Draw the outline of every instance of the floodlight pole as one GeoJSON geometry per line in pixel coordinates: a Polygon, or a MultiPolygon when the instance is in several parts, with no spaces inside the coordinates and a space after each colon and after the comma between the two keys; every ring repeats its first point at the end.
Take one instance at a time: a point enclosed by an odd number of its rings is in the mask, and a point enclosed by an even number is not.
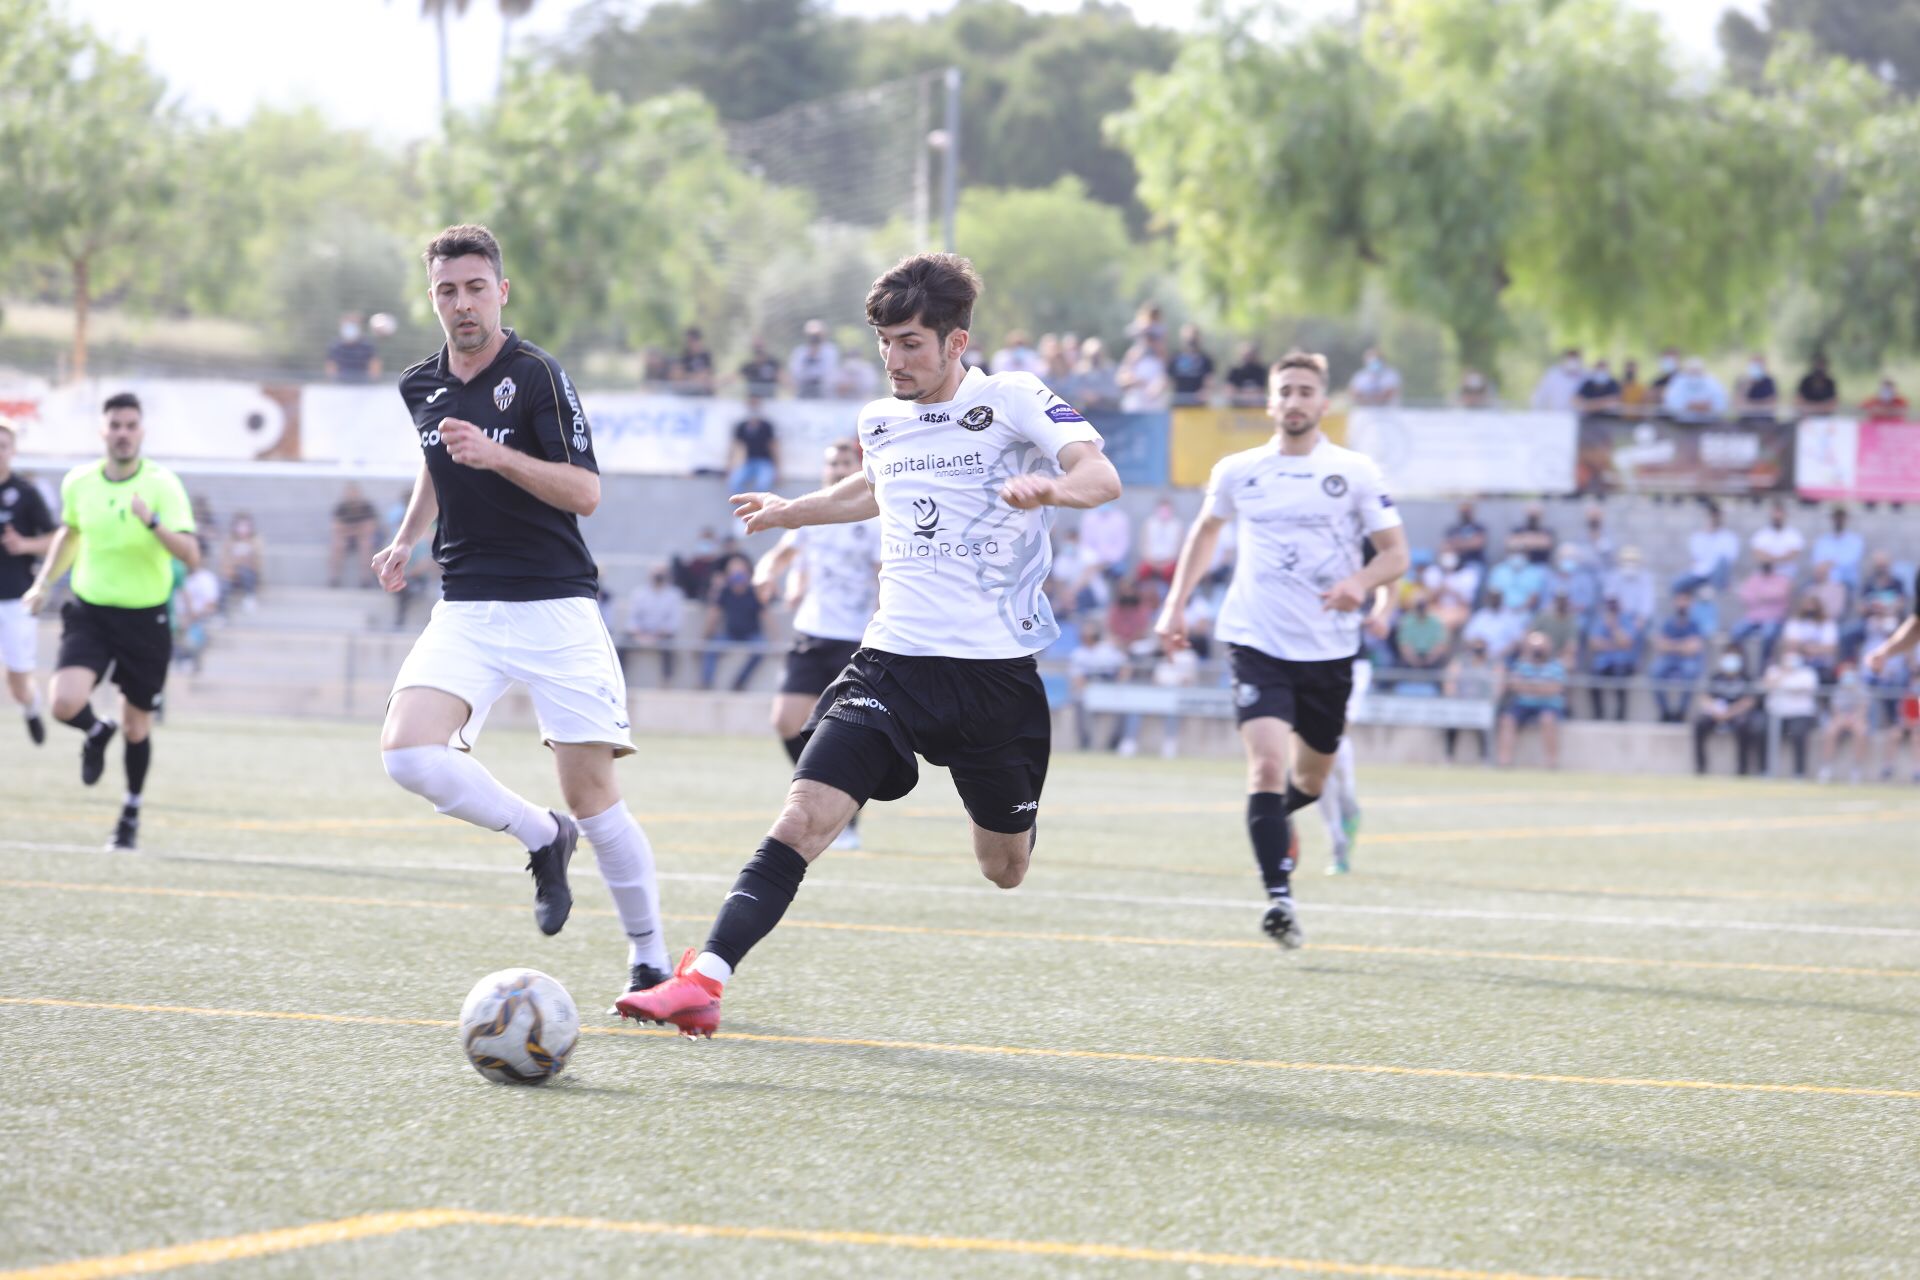
{"type": "Polygon", "coordinates": [[[957,67],[948,67],[945,73],[946,100],[945,107],[945,138],[943,178],[943,216],[945,248],[947,252],[955,252],[957,244],[957,206],[959,191],[959,157],[961,114],[961,70],[957,67]]]}

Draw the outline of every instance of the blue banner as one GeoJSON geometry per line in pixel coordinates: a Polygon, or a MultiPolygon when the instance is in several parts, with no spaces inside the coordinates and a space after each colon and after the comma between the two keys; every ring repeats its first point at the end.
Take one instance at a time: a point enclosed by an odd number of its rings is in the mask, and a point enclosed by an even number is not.
{"type": "Polygon", "coordinates": [[[1124,485],[1161,486],[1168,483],[1170,414],[1165,411],[1134,413],[1096,411],[1086,415],[1104,439],[1106,454],[1114,464],[1124,485]]]}

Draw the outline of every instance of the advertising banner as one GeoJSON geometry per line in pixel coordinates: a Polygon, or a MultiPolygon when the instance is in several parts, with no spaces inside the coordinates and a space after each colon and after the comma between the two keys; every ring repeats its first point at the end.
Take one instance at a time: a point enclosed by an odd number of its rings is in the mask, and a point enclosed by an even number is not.
{"type": "Polygon", "coordinates": [[[1857,420],[1841,418],[1812,418],[1800,422],[1796,438],[1796,475],[1799,493],[1808,498],[1904,501],[1920,501],[1920,423],[1894,420],[1857,420]]]}
{"type": "Polygon", "coordinates": [[[1393,494],[1403,497],[1439,497],[1510,494],[1559,495],[1574,491],[1577,424],[1572,413],[1378,407],[1356,407],[1350,414],[1348,445],[1377,461],[1393,494]]]}
{"type": "Polygon", "coordinates": [[[1167,412],[1130,413],[1096,411],[1086,414],[1103,439],[1104,449],[1125,485],[1160,486],[1168,483],[1170,418],[1167,412]]]}
{"type": "MultiPolygon", "coordinates": [[[[1260,446],[1273,438],[1274,423],[1263,408],[1192,406],[1172,409],[1170,440],[1170,480],[1176,486],[1203,488],[1215,463],[1228,454],[1260,446]]],[[[1347,423],[1344,409],[1329,411],[1322,421],[1322,431],[1336,443],[1346,443],[1347,423]]]]}
{"type": "Polygon", "coordinates": [[[1585,493],[1637,493],[1738,496],[1777,493],[1793,488],[1796,434],[1792,424],[1769,422],[1738,422],[1701,425],[1589,415],[1579,421],[1578,489],[1585,493]]]}
{"type": "Polygon", "coordinates": [[[101,452],[102,402],[108,396],[125,390],[141,400],[148,432],[147,450],[157,457],[198,460],[249,460],[288,457],[297,440],[297,399],[285,388],[246,382],[203,379],[135,379],[95,380],[54,388],[38,379],[0,385],[0,411],[17,424],[21,454],[81,458],[101,452]]]}

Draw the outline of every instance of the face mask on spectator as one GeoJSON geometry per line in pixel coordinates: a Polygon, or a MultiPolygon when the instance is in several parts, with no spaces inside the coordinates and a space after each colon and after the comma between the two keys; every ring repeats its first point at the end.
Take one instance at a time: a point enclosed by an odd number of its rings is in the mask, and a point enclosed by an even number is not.
{"type": "Polygon", "coordinates": [[[1671,373],[1677,370],[1678,366],[1677,358],[1667,355],[1660,357],[1659,366],[1664,373],[1671,373]]]}
{"type": "Polygon", "coordinates": [[[359,324],[352,322],[344,322],[340,327],[340,335],[343,340],[349,342],[357,341],[361,335],[361,328],[359,324]]]}
{"type": "Polygon", "coordinates": [[[1765,375],[1765,366],[1757,361],[1749,363],[1748,370],[1748,374],[1750,378],[1757,380],[1765,375]]]}
{"type": "Polygon", "coordinates": [[[1743,664],[1740,656],[1729,654],[1722,657],[1719,664],[1721,672],[1731,675],[1736,675],[1740,673],[1743,664]]]}
{"type": "Polygon", "coordinates": [[[1782,664],[1787,670],[1792,671],[1800,669],[1804,664],[1803,656],[1796,652],[1790,652],[1783,656],[1782,664]]]}

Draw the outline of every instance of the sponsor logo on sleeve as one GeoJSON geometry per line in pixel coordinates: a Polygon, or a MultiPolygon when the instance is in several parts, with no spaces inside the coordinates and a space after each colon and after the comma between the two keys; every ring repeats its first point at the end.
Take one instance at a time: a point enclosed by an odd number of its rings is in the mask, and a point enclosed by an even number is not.
{"type": "Polygon", "coordinates": [[[1382,508],[1393,508],[1395,504],[1389,495],[1383,492],[1379,496],[1379,503],[1382,508]]]}
{"type": "Polygon", "coordinates": [[[960,425],[965,429],[972,431],[982,431],[991,426],[994,420],[994,412],[990,406],[976,405],[965,412],[960,419],[960,425]]]}
{"type": "Polygon", "coordinates": [[[572,448],[577,451],[585,450],[588,444],[586,420],[576,393],[566,373],[562,369],[559,373],[560,384],[564,392],[572,417],[572,448]]]}
{"type": "Polygon", "coordinates": [[[1086,422],[1085,418],[1070,405],[1063,402],[1059,402],[1047,408],[1046,415],[1049,419],[1057,423],[1086,422]]]}

